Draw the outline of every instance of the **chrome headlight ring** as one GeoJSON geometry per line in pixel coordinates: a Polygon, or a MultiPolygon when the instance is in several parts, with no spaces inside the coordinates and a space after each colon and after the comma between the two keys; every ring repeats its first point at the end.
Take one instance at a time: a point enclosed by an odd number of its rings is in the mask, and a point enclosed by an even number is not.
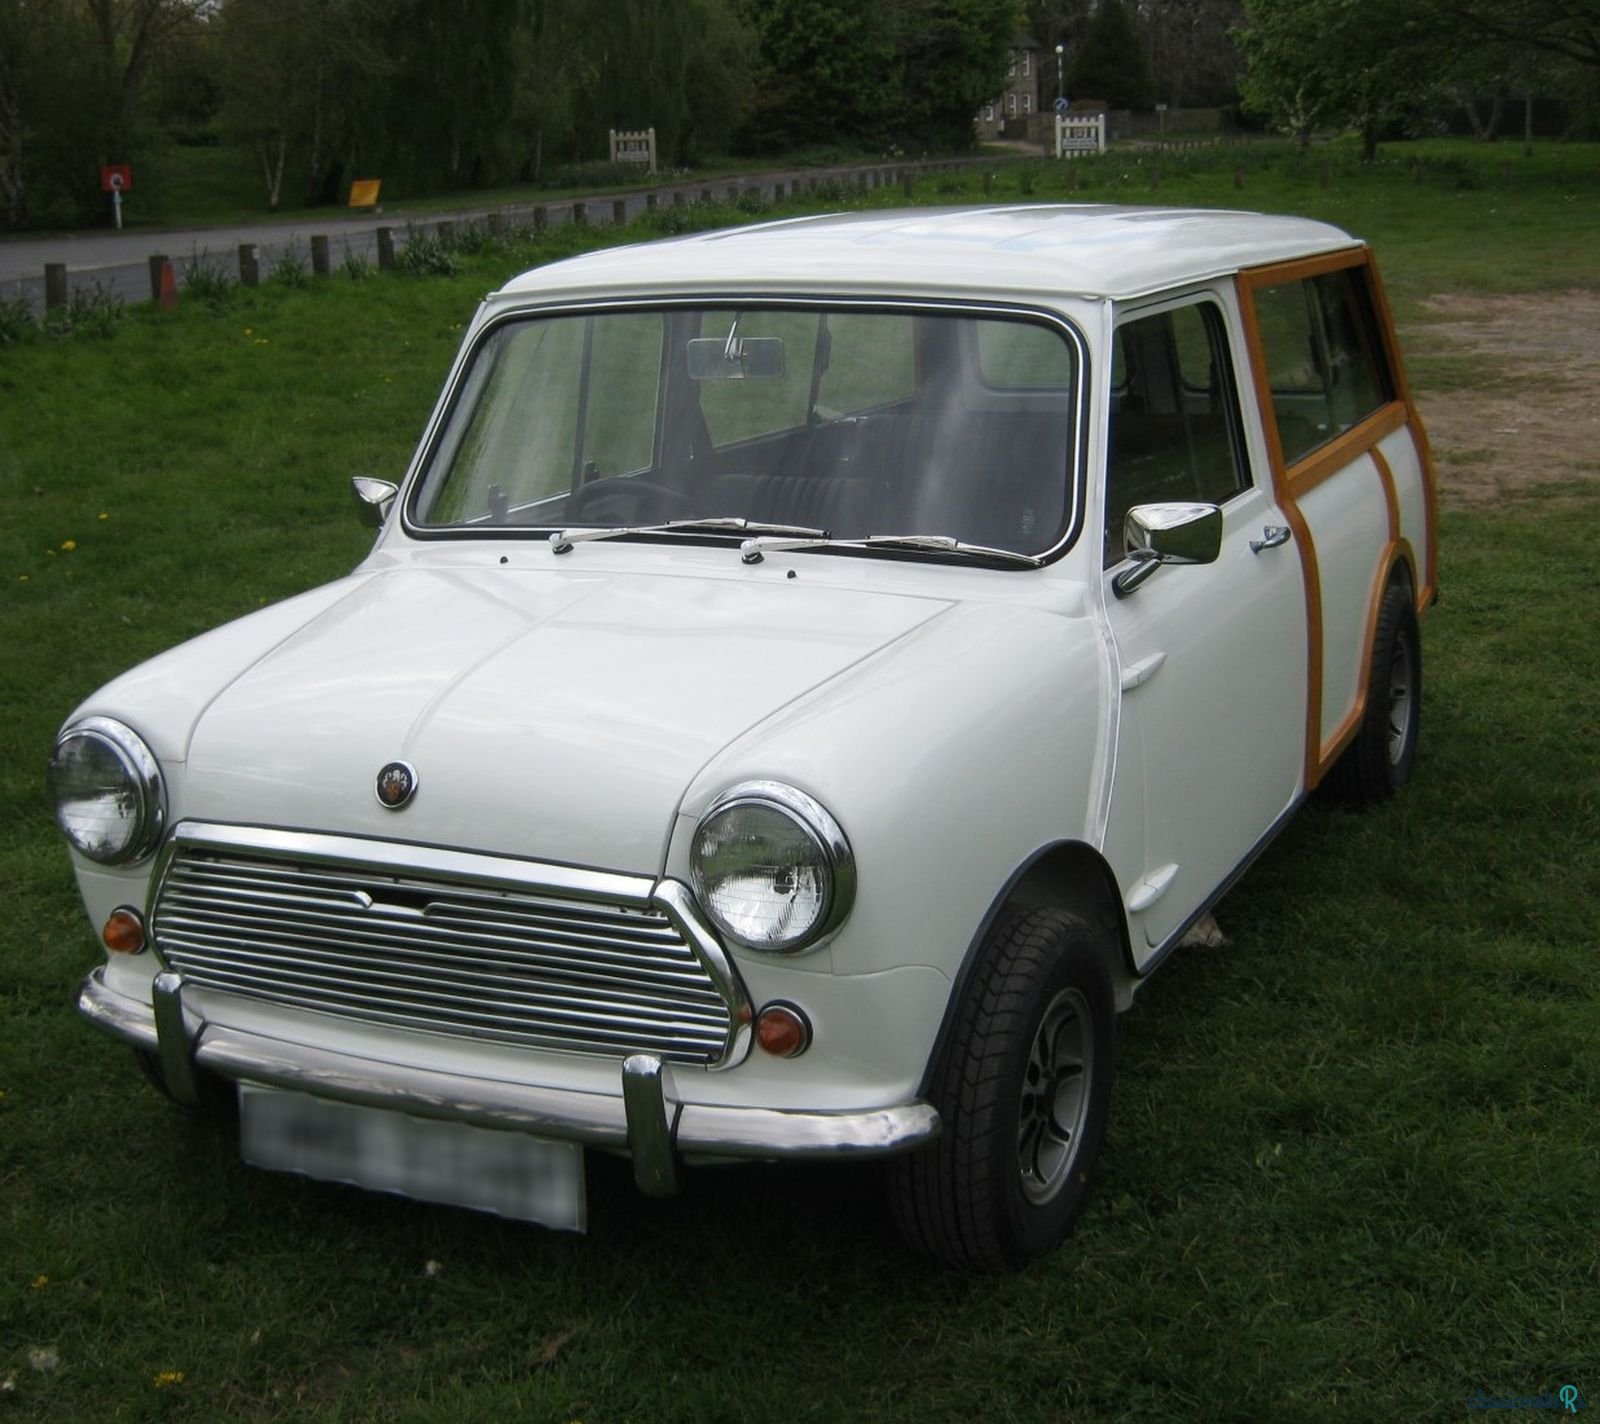
{"type": "Polygon", "coordinates": [[[815,798],[784,782],[753,780],[734,785],[716,797],[699,820],[690,849],[691,872],[697,899],[722,934],[747,949],[791,955],[816,946],[842,924],[853,904],[857,879],[853,852],[838,822],[815,798]]]}
{"type": "Polygon", "coordinates": [[[130,727],[109,717],[92,716],[70,724],[57,738],[47,772],[57,823],[75,850],[102,865],[134,864],[151,854],[159,843],[166,819],[165,787],[158,761],[143,740],[130,727]]]}

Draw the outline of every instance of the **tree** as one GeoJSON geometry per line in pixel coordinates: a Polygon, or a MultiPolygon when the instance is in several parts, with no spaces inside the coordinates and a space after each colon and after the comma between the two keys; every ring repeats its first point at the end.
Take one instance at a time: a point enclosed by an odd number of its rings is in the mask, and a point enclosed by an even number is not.
{"type": "Polygon", "coordinates": [[[276,211],[281,200],[286,167],[293,153],[313,199],[326,196],[328,176],[327,154],[337,151],[350,132],[353,97],[369,76],[386,72],[391,66],[372,38],[376,0],[227,0],[215,21],[220,27],[218,51],[225,89],[224,122],[236,138],[252,147],[260,166],[269,210],[276,211]]]}
{"type": "Polygon", "coordinates": [[[1381,130],[1443,102],[1445,78],[1455,55],[1452,39],[1432,26],[1422,11],[1395,10],[1387,0],[1244,0],[1248,24],[1236,35],[1248,64],[1239,86],[1246,103],[1306,142],[1314,129],[1356,127],[1362,135],[1364,159],[1373,159],[1381,130]]]}
{"type": "Polygon", "coordinates": [[[845,144],[876,148],[887,142],[892,116],[900,103],[899,78],[893,42],[881,7],[869,0],[752,0],[746,12],[755,34],[757,53],[755,95],[743,134],[744,146],[759,151],[778,151],[816,144],[845,144]]]}
{"type": "Polygon", "coordinates": [[[1082,44],[1071,62],[1068,84],[1070,94],[1102,100],[1113,109],[1143,109],[1154,103],[1153,84],[1149,60],[1132,16],[1119,0],[1104,0],[1091,20],[1082,44]]]}
{"type": "Polygon", "coordinates": [[[943,150],[971,148],[974,140],[974,116],[983,102],[1003,89],[1009,52],[1020,17],[1014,0],[885,0],[889,37],[899,63],[901,100],[896,125],[898,139],[905,148],[943,150]]]}
{"type": "Polygon", "coordinates": [[[1179,107],[1232,104],[1235,100],[1242,60],[1231,33],[1245,17],[1241,0],[1145,0],[1139,7],[1140,22],[1150,59],[1156,97],[1179,107]]]}

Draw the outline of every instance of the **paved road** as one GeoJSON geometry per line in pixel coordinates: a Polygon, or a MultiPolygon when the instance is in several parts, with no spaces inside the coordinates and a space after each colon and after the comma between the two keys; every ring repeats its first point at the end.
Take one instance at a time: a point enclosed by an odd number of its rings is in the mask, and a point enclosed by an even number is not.
{"type": "MultiPolygon", "coordinates": [[[[0,241],[0,298],[26,297],[37,311],[43,307],[45,264],[65,263],[70,290],[101,288],[126,301],[150,300],[149,256],[159,254],[172,259],[180,293],[186,266],[199,256],[237,278],[239,246],[255,244],[263,278],[281,256],[294,249],[308,265],[310,237],[321,234],[330,237],[330,259],[335,270],[349,253],[376,262],[376,229],[392,227],[397,247],[403,246],[412,221],[416,230],[433,233],[441,222],[467,223],[486,220],[493,211],[515,226],[532,225],[535,208],[531,204],[427,213],[410,219],[405,213],[350,216],[334,210],[291,221],[229,227],[82,233],[50,238],[0,241]]],[[[725,201],[731,192],[754,190],[770,198],[778,185],[788,194],[797,181],[810,184],[824,177],[874,186],[898,182],[908,173],[956,164],[901,164],[890,167],[859,167],[727,177],[682,186],[683,201],[693,202],[708,191],[725,201]]],[[[616,201],[625,204],[625,221],[641,215],[652,197],[661,206],[672,205],[680,188],[667,186],[622,194],[592,195],[582,199],[589,225],[613,223],[616,201]]],[[[573,221],[574,200],[564,199],[543,205],[551,226],[573,221]]]]}

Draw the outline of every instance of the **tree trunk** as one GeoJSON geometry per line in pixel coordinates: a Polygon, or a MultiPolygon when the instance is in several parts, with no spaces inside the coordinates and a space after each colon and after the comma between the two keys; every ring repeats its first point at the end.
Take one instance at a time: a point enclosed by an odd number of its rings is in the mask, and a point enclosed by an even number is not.
{"type": "Polygon", "coordinates": [[[1479,115],[1476,105],[1476,99],[1470,90],[1462,94],[1462,107],[1468,119],[1474,138],[1479,141],[1486,141],[1485,125],[1479,115]]]}
{"type": "Polygon", "coordinates": [[[259,150],[267,193],[269,212],[276,212],[279,205],[286,147],[286,136],[280,132],[274,140],[264,144],[259,150]]]}
{"type": "Polygon", "coordinates": [[[1497,140],[1503,116],[1505,96],[1503,90],[1497,90],[1493,97],[1490,114],[1486,127],[1485,140],[1492,143],[1497,140]]]}
{"type": "Polygon", "coordinates": [[[1363,123],[1361,131],[1362,143],[1362,162],[1371,163],[1376,159],[1378,144],[1378,132],[1376,122],[1369,118],[1363,123]]]}
{"type": "Polygon", "coordinates": [[[5,226],[18,231],[26,224],[26,196],[23,164],[24,138],[22,115],[15,95],[0,87],[0,200],[4,204],[5,226]]]}
{"type": "Polygon", "coordinates": [[[1524,156],[1531,158],[1533,154],[1533,94],[1531,89],[1524,92],[1524,156]]]}

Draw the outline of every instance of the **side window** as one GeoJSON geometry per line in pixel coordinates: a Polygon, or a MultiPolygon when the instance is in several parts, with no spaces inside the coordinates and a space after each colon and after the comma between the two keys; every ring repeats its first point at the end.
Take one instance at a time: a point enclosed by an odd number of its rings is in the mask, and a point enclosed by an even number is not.
{"type": "Polygon", "coordinates": [[[1112,398],[1107,480],[1104,562],[1109,566],[1125,557],[1124,522],[1128,510],[1139,504],[1171,502],[1224,503],[1251,482],[1241,440],[1237,400],[1225,327],[1220,309],[1212,302],[1200,302],[1127,321],[1116,329],[1112,357],[1112,398]]]}
{"type": "Polygon", "coordinates": [[[1290,464],[1356,425],[1394,398],[1395,387],[1381,340],[1365,268],[1351,267],[1292,283],[1260,288],[1255,292],[1255,305],[1278,431],[1286,463],[1290,464]]]}

